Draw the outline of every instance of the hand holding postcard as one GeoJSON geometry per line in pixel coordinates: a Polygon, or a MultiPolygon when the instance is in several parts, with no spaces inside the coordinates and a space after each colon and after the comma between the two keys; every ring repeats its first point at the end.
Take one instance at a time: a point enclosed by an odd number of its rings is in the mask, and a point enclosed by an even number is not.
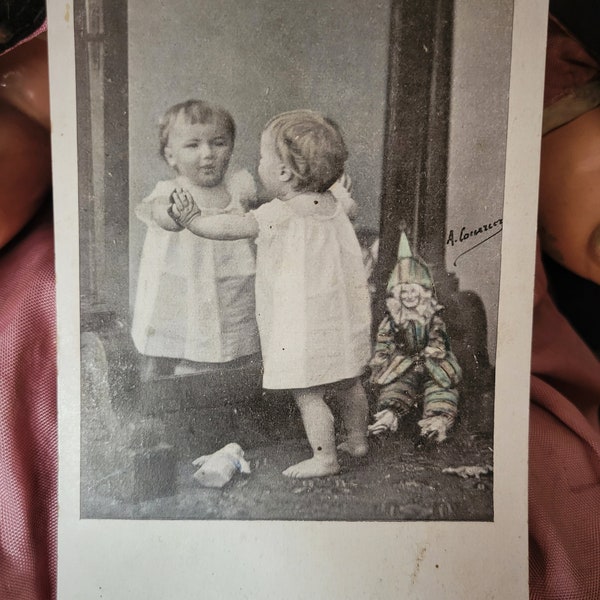
{"type": "Polygon", "coordinates": [[[221,1],[129,2],[119,6],[100,0],[76,1],[71,8],[49,3],[60,316],[61,504],[59,598],[232,598],[487,597],[501,589],[506,597],[527,597],[526,477],[528,388],[538,145],[546,8],[545,2],[447,2],[307,0],[299,3],[221,1]]]}

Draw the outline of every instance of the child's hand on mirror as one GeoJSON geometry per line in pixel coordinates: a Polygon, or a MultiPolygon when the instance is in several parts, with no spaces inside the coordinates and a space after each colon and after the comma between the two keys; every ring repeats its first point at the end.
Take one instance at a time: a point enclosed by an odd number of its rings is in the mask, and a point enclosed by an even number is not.
{"type": "Polygon", "coordinates": [[[350,195],[352,192],[353,187],[353,183],[351,177],[345,172],[344,172],[338,181],[346,190],[350,195]]]}
{"type": "Polygon", "coordinates": [[[182,188],[177,188],[172,193],[170,197],[170,205],[168,209],[168,213],[174,221],[185,228],[195,217],[200,216],[201,212],[190,193],[182,188]]]}

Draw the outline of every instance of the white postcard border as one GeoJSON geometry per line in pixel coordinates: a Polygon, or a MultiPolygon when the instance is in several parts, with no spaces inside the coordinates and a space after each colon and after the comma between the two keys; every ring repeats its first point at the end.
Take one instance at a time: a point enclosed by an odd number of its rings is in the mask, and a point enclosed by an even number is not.
{"type": "Polygon", "coordinates": [[[495,413],[494,523],[421,522],[413,523],[264,522],[79,520],[79,321],[76,121],[72,4],[52,0],[48,3],[54,165],[54,195],[58,289],[60,470],[59,477],[59,600],[103,599],[120,600],[258,598],[442,598],[527,597],[527,454],[531,303],[533,284],[537,183],[547,2],[543,0],[515,0],[505,198],[495,413]]]}

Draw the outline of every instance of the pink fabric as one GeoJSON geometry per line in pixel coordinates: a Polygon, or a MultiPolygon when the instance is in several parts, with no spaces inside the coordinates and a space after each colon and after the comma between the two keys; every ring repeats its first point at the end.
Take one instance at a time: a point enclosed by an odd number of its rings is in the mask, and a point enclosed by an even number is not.
{"type": "Polygon", "coordinates": [[[530,594],[532,599],[587,600],[600,597],[600,363],[559,312],[547,292],[546,278],[538,251],[535,296],[531,390],[529,480],[530,594]]]}
{"type": "Polygon", "coordinates": [[[46,214],[36,218],[13,242],[0,251],[0,599],[5,600],[46,600],[55,598],[57,501],[56,497],[57,462],[55,293],[52,231],[50,215],[46,214]]]}

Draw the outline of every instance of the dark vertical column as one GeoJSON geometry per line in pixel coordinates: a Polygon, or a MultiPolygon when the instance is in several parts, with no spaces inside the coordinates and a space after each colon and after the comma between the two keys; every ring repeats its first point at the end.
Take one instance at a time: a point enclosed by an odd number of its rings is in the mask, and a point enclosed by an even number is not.
{"type": "Polygon", "coordinates": [[[106,0],[80,0],[74,3],[77,89],[78,159],[80,223],[80,277],[83,329],[92,329],[107,326],[116,318],[127,321],[129,308],[128,289],[128,213],[128,54],[127,3],[110,3],[106,0]]]}
{"type": "Polygon", "coordinates": [[[110,271],[107,275],[106,288],[111,307],[124,322],[129,322],[129,152],[128,113],[128,3],[104,0],[106,9],[104,13],[105,27],[105,68],[104,91],[105,105],[104,120],[105,142],[105,170],[104,174],[105,206],[105,243],[107,262],[110,266],[110,271]]]}
{"type": "Polygon", "coordinates": [[[388,275],[395,263],[400,231],[405,228],[414,251],[432,266],[436,278],[443,269],[446,213],[446,190],[448,143],[448,120],[450,100],[450,77],[452,53],[453,0],[392,0],[388,78],[388,101],[385,132],[382,194],[380,258],[377,266],[376,279],[378,286],[375,310],[375,322],[381,315],[388,275]]]}
{"type": "Polygon", "coordinates": [[[108,0],[79,0],[74,3],[77,91],[80,258],[81,329],[96,336],[104,346],[103,354],[110,367],[111,398],[122,402],[128,398],[126,391],[135,384],[136,359],[129,333],[128,187],[128,61],[127,2],[112,3],[108,0]]]}
{"type": "Polygon", "coordinates": [[[439,292],[446,286],[445,251],[447,207],[447,192],[449,127],[451,92],[453,18],[453,0],[435,0],[432,29],[431,67],[426,129],[423,145],[425,149],[421,171],[422,180],[418,200],[417,230],[418,244],[418,253],[430,264],[439,292]]]}
{"type": "Polygon", "coordinates": [[[89,34],[84,1],[80,0],[74,3],[74,33],[76,73],[77,86],[76,90],[77,100],[78,185],[79,211],[80,263],[80,292],[82,304],[82,312],[96,302],[94,281],[95,263],[92,255],[94,223],[94,216],[92,211],[93,195],[93,165],[91,148],[92,140],[92,131],[90,103],[90,72],[89,63],[90,57],[88,45],[89,34]]]}

